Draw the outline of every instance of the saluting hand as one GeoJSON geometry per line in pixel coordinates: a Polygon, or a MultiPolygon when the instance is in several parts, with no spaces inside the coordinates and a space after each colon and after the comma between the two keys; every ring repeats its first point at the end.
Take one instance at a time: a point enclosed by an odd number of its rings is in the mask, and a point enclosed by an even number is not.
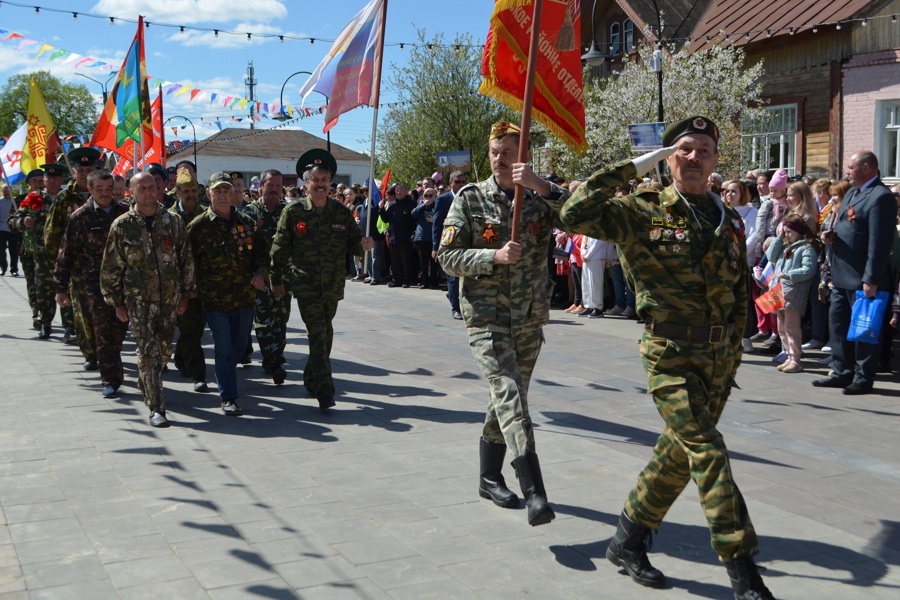
{"type": "Polygon", "coordinates": [[[493,264],[516,264],[522,255],[522,244],[517,242],[509,241],[500,249],[496,251],[493,260],[493,264]]]}

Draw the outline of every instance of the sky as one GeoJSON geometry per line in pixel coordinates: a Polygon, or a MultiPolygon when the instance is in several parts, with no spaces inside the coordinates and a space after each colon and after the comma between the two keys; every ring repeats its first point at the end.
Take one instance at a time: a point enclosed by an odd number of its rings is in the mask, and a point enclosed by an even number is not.
{"type": "MultiPolygon", "coordinates": [[[[326,55],[334,38],[368,0],[333,0],[310,2],[303,0],[33,0],[16,0],[15,5],[0,1],[0,28],[38,42],[20,48],[21,39],[0,42],[0,83],[17,74],[46,69],[67,82],[85,84],[96,99],[100,113],[102,83],[109,79],[109,88],[134,37],[138,25],[117,20],[143,18],[152,24],[145,31],[147,76],[224,96],[248,98],[245,81],[250,60],[254,64],[257,100],[277,104],[287,77],[298,71],[313,71],[326,55]],[[49,59],[56,48],[94,59],[76,67],[80,60],[49,59]],[[190,28],[243,32],[237,35],[194,30],[190,28]],[[116,66],[114,70],[87,66],[98,62],[116,66]],[[43,44],[54,47],[38,57],[43,44]],[[269,39],[256,34],[247,39],[246,33],[275,35],[269,39]],[[290,38],[318,38],[315,42],[290,38]]],[[[419,0],[388,0],[384,62],[384,82],[394,66],[405,65],[409,52],[398,45],[416,43],[418,29],[425,29],[428,38],[441,33],[449,44],[457,33],[469,33],[481,43],[487,34],[493,3],[489,0],[458,0],[451,4],[419,0]]],[[[211,105],[208,93],[191,101],[188,94],[167,96],[164,88],[164,117],[180,115],[193,121],[198,141],[218,131],[210,122],[249,116],[247,111],[224,108],[219,101],[211,105]]],[[[331,132],[332,143],[368,153],[374,110],[362,107],[343,115],[331,132]]],[[[284,126],[303,130],[323,138],[323,115],[315,115],[284,126]]],[[[298,91],[308,76],[296,74],[284,87],[284,104],[301,104],[298,91]]],[[[171,128],[188,124],[176,117],[166,124],[166,140],[193,138],[192,128],[179,129],[175,138],[171,128]]],[[[304,106],[315,108],[325,105],[323,96],[313,92],[304,106]]],[[[381,105],[401,100],[383,84],[381,105]]],[[[281,125],[278,121],[263,119],[255,124],[258,129],[281,125]]],[[[228,122],[227,126],[249,129],[248,119],[228,122]]]]}

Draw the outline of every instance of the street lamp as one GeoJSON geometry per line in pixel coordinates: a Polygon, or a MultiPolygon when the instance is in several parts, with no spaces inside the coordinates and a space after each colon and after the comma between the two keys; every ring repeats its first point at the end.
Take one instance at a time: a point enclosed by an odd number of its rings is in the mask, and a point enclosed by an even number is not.
{"type": "MultiPolygon", "coordinates": [[[[654,8],[656,12],[657,22],[657,39],[656,48],[650,62],[650,70],[657,73],[658,83],[658,122],[664,123],[663,94],[662,50],[662,40],[661,15],[657,4],[657,0],[653,0],[654,8]]],[[[660,181],[662,184],[663,161],[659,161],[657,165],[657,171],[660,181]]]]}
{"type": "Polygon", "coordinates": [[[186,121],[191,125],[193,133],[193,148],[194,162],[195,170],[199,171],[197,161],[197,146],[196,131],[194,125],[190,119],[186,117],[179,115],[174,115],[168,118],[167,118],[163,125],[164,125],[173,119],[178,118],[182,119],[186,121]]]}
{"type": "Polygon", "coordinates": [[[105,107],[108,97],[108,83],[118,74],[114,73],[105,81],[105,83],[92,78],[84,74],[80,73],[75,74],[86,78],[100,85],[102,90],[103,103],[105,107]]]}
{"type": "MultiPolygon", "coordinates": [[[[279,121],[286,121],[292,118],[286,114],[283,101],[284,91],[287,82],[294,76],[302,74],[312,75],[312,73],[307,71],[299,71],[290,75],[285,81],[282,86],[280,96],[280,115],[272,119],[279,121]]],[[[327,140],[327,151],[331,153],[330,131],[326,132],[327,140]]],[[[330,97],[324,94],[322,94],[326,99],[326,106],[330,101],[330,97]]]]}
{"type": "Polygon", "coordinates": [[[597,43],[596,32],[596,18],[597,0],[594,0],[592,12],[592,19],[591,23],[592,27],[592,42],[590,50],[581,56],[581,59],[587,63],[590,67],[600,67],[610,56],[600,50],[597,43]]]}

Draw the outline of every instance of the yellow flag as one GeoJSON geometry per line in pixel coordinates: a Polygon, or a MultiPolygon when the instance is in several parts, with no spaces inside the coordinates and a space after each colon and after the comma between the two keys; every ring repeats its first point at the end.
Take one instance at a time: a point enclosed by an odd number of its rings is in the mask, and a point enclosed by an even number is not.
{"type": "Polygon", "coordinates": [[[26,142],[22,154],[21,162],[22,172],[27,175],[31,170],[38,169],[44,164],[53,162],[54,156],[60,145],[59,137],[37,82],[32,76],[30,84],[30,90],[28,108],[28,122],[26,142]]]}

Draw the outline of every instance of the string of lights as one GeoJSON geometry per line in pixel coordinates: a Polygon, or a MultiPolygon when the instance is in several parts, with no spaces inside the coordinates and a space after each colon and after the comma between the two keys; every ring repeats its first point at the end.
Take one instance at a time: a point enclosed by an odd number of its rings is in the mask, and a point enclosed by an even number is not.
{"type": "MultiPolygon", "coordinates": [[[[262,39],[278,39],[282,44],[285,40],[306,42],[313,45],[317,42],[334,43],[334,39],[305,36],[296,36],[288,34],[249,32],[241,32],[219,28],[201,27],[155,22],[144,20],[145,28],[158,27],[178,30],[178,34],[193,31],[207,33],[213,33],[215,38],[220,35],[239,36],[245,36],[248,41],[252,41],[254,37],[262,39]]],[[[40,15],[42,11],[63,14],[70,14],[76,22],[79,17],[106,20],[113,26],[118,22],[137,24],[137,19],[107,16],[90,13],[13,2],[6,0],[0,0],[0,6],[10,6],[33,10],[36,15],[40,15]]],[[[398,47],[402,50],[407,47],[424,48],[430,50],[441,48],[452,48],[458,50],[464,48],[481,48],[483,43],[469,44],[443,44],[412,42],[386,42],[384,46],[398,47]]]]}

